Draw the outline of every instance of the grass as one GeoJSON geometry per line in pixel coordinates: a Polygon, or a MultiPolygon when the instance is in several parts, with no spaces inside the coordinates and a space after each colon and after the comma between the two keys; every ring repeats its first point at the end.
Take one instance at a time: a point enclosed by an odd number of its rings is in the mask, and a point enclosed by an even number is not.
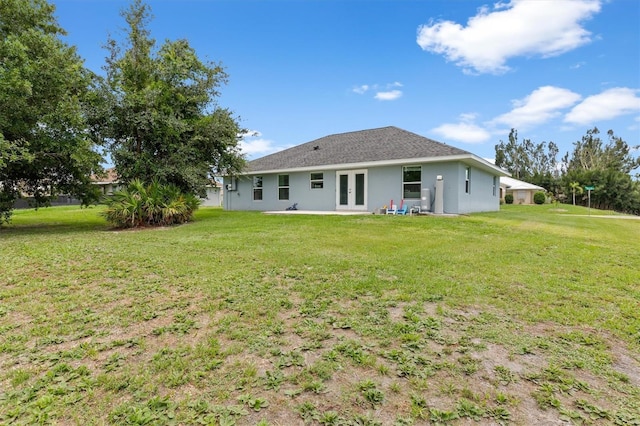
{"type": "Polygon", "coordinates": [[[194,222],[179,227],[121,231],[110,230],[96,208],[82,209],[71,207],[16,211],[11,224],[0,231],[0,424],[322,424],[453,424],[471,421],[524,424],[558,422],[640,424],[640,221],[589,217],[585,208],[545,206],[505,206],[498,212],[459,217],[322,216],[280,215],[200,209],[194,222]]]}

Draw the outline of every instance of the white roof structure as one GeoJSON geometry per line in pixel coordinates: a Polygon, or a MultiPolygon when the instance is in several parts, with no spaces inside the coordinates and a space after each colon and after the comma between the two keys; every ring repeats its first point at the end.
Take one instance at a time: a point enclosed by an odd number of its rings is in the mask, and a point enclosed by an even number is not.
{"type": "Polygon", "coordinates": [[[546,190],[542,187],[522,181],[509,177],[502,176],[500,179],[500,183],[505,186],[509,189],[514,190],[537,190],[544,191],[546,190]]]}

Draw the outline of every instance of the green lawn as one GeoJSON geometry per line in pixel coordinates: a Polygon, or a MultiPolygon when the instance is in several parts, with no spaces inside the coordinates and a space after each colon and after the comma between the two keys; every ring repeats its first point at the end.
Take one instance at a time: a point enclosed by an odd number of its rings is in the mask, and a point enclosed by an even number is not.
{"type": "Polygon", "coordinates": [[[47,424],[376,425],[499,423],[528,424],[551,423],[640,424],[640,220],[595,217],[599,212],[575,206],[504,206],[500,212],[455,217],[329,216],[281,215],[201,209],[192,223],[174,228],[114,231],[99,216],[100,207],[81,209],[70,207],[16,211],[11,224],[0,230],[0,424],[47,424]]]}

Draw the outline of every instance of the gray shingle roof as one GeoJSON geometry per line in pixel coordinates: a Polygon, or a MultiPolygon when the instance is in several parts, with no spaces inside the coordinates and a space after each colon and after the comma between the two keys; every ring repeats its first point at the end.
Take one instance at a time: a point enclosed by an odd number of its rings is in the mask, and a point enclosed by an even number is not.
{"type": "Polygon", "coordinates": [[[334,165],[409,159],[438,157],[471,154],[468,152],[396,127],[391,126],[380,128],[330,135],[248,162],[248,172],[277,170],[334,165]]]}

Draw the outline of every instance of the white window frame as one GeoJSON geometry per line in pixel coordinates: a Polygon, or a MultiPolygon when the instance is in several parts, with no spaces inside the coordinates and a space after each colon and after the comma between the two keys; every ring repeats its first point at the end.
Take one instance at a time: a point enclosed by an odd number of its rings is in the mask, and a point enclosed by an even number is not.
{"type": "Polygon", "coordinates": [[[421,179],[422,175],[422,170],[421,165],[410,165],[402,167],[402,191],[403,199],[414,200],[421,200],[421,193],[422,183],[421,179]],[[419,169],[420,175],[420,181],[405,181],[405,170],[410,168],[415,168],[419,169]],[[411,198],[405,197],[406,192],[405,189],[405,185],[415,185],[417,184],[418,186],[417,198],[411,198]]]}
{"type": "Polygon", "coordinates": [[[471,167],[466,167],[465,170],[465,193],[470,194],[471,192],[471,167]]]}
{"type": "Polygon", "coordinates": [[[290,197],[290,175],[286,174],[281,174],[277,176],[278,182],[278,200],[283,201],[288,201],[290,197]],[[286,185],[281,185],[281,177],[286,179],[286,185]],[[282,195],[282,190],[286,190],[286,197],[285,199],[282,195]]]}
{"type": "Polygon", "coordinates": [[[324,173],[322,172],[312,172],[314,173],[310,173],[310,189],[314,190],[319,189],[323,189],[324,185],[324,173]],[[320,175],[320,178],[315,177],[317,178],[314,179],[314,175],[320,175]],[[314,186],[314,184],[317,185],[319,184],[319,186],[314,186]]]}
{"type": "Polygon", "coordinates": [[[263,200],[263,177],[261,176],[253,176],[253,183],[252,198],[254,202],[258,202],[263,200]],[[260,198],[255,198],[258,193],[260,194],[260,198]]]}

